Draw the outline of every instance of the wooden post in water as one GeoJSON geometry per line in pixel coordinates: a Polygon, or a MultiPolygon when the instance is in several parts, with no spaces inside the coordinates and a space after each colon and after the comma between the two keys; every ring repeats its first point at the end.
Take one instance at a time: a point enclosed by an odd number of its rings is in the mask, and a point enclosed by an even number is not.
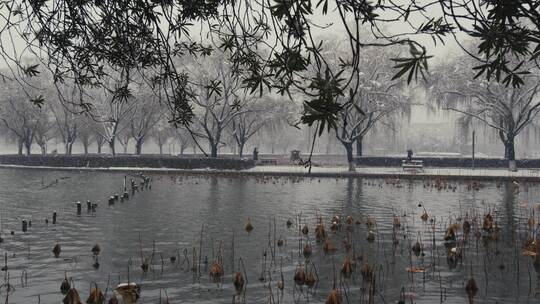
{"type": "Polygon", "coordinates": [[[3,229],[2,213],[0,211],[0,243],[4,242],[3,241],[2,235],[3,229]]]}
{"type": "Polygon", "coordinates": [[[57,222],[57,213],[55,210],[53,213],[53,222],[51,223],[56,224],[57,222]]]}
{"type": "Polygon", "coordinates": [[[28,224],[27,220],[22,220],[22,232],[26,233],[27,231],[28,224]]]}
{"type": "Polygon", "coordinates": [[[127,191],[127,176],[124,176],[123,187],[124,188],[123,197],[125,199],[129,199],[129,195],[127,191]]]}
{"type": "Polygon", "coordinates": [[[7,251],[4,256],[4,268],[3,266],[0,270],[2,271],[6,271],[8,270],[7,261],[7,251]]]}
{"type": "Polygon", "coordinates": [[[90,211],[92,210],[92,204],[90,200],[87,200],[86,205],[87,203],[87,210],[90,211]]]}
{"type": "Polygon", "coordinates": [[[77,215],[80,216],[82,211],[82,206],[80,201],[77,201],[76,203],[77,211],[77,215]]]}

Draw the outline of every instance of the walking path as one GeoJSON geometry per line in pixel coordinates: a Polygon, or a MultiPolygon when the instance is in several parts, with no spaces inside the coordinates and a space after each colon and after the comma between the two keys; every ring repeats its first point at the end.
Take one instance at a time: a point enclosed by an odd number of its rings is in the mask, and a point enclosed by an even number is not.
{"type": "MultiPolygon", "coordinates": [[[[499,168],[492,169],[482,168],[475,169],[461,168],[425,168],[419,171],[405,171],[399,167],[357,167],[355,172],[348,172],[346,167],[312,167],[311,174],[315,176],[333,176],[386,177],[419,178],[439,177],[456,178],[479,179],[500,179],[533,180],[540,181],[540,169],[521,169],[513,173],[507,169],[499,168]]],[[[250,172],[264,173],[271,175],[304,175],[308,172],[306,168],[295,166],[258,166],[245,171],[250,172]]]]}
{"type": "Polygon", "coordinates": [[[73,167],[55,167],[33,166],[0,165],[0,168],[35,169],[42,170],[65,170],[88,171],[125,172],[141,172],[189,174],[204,175],[208,174],[221,175],[256,176],[271,176],[338,177],[362,177],[385,178],[402,178],[419,179],[440,177],[449,178],[484,180],[500,180],[533,181],[540,182],[540,169],[521,169],[516,172],[511,172],[506,169],[499,168],[495,169],[437,168],[425,168],[419,172],[409,171],[404,171],[398,167],[358,167],[355,172],[348,172],[346,167],[312,167],[311,173],[308,173],[308,169],[301,166],[257,166],[253,168],[245,170],[224,170],[202,169],[147,168],[141,167],[121,167],[99,168],[73,167]]]}

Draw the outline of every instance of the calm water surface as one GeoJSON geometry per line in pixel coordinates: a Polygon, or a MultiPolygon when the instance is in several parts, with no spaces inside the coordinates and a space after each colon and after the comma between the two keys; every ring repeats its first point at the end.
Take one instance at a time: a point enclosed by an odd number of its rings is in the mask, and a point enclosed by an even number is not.
{"type": "Polygon", "coordinates": [[[377,293],[373,303],[397,303],[403,290],[406,303],[468,303],[465,287],[472,271],[479,288],[474,303],[540,303],[539,282],[531,258],[522,255],[520,247],[526,235],[527,219],[540,200],[539,185],[513,185],[486,183],[478,190],[471,190],[465,182],[448,182],[454,188],[438,190],[425,184],[429,181],[402,181],[394,185],[383,180],[355,179],[306,179],[153,175],[152,189],[138,192],[127,201],[109,206],[106,199],[114,193],[123,191],[123,173],[45,171],[1,169],[0,174],[0,208],[2,236],[5,240],[0,245],[1,256],[7,253],[8,272],[2,272],[0,301],[5,304],[7,275],[14,290],[9,294],[8,303],[53,303],[60,303],[63,297],[59,290],[64,274],[72,278],[84,301],[88,295],[91,282],[96,282],[103,291],[109,281],[108,296],[118,283],[127,281],[128,267],[130,279],[141,285],[141,303],[159,303],[160,293],[164,299],[166,293],[172,303],[232,303],[234,293],[233,272],[241,268],[238,258],[242,259],[247,275],[245,303],[323,303],[333,285],[335,264],[337,284],[342,286],[344,303],[368,302],[366,286],[359,269],[366,262],[375,269],[377,293]],[[501,230],[497,241],[489,241],[485,235],[479,238],[472,236],[460,246],[464,253],[463,263],[448,263],[443,234],[450,222],[461,222],[466,215],[482,217],[490,209],[501,230]],[[313,288],[295,286],[293,278],[296,267],[307,262],[299,250],[299,241],[312,243],[313,251],[309,265],[314,264],[320,282],[313,288]],[[325,254],[313,235],[318,211],[323,217],[330,239],[339,248],[334,254],[325,254]],[[358,266],[351,278],[340,280],[340,270],[346,251],[343,247],[343,239],[350,239],[358,266]],[[211,262],[220,256],[226,274],[218,285],[209,277],[205,259],[211,262]],[[330,222],[333,215],[350,216],[359,223],[335,232],[330,232],[330,222]],[[186,259],[192,260],[193,247],[202,249],[201,276],[192,273],[186,259]],[[94,270],[91,249],[96,242],[101,246],[100,267],[94,270]],[[367,217],[375,219],[376,241],[368,242],[367,217]],[[141,269],[141,246],[143,256],[153,256],[151,268],[145,275],[141,269]],[[435,236],[431,224],[421,222],[422,202],[434,222],[435,236]],[[417,257],[409,249],[418,239],[422,244],[424,254],[417,257]],[[398,245],[393,240],[393,215],[399,216],[402,225],[395,232],[398,245]],[[88,213],[84,203],[87,199],[99,204],[96,213],[88,213]],[[32,225],[25,234],[21,230],[21,219],[32,219],[32,225]],[[409,274],[406,269],[412,265],[425,268],[425,273],[409,274]],[[244,223],[249,216],[255,229],[250,233],[244,232],[244,223]],[[53,257],[52,250],[57,241],[63,249],[59,258],[53,257]],[[285,290],[281,294],[275,286],[283,272],[285,290]],[[54,210],[58,211],[58,224],[45,223],[46,217],[50,221],[54,210]],[[82,216],[77,216],[74,201],[83,201],[82,216]],[[298,229],[306,223],[310,227],[308,237],[302,236],[298,229]],[[284,239],[284,247],[273,246],[275,239],[284,239]],[[295,223],[289,229],[285,223],[289,219],[295,223]],[[171,263],[169,256],[178,256],[176,263],[171,263]]]}

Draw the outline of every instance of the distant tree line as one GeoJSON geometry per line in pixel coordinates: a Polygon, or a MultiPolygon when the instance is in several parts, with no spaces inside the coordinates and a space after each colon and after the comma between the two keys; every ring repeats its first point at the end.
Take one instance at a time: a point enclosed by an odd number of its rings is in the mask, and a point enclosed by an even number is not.
{"type": "Polygon", "coordinates": [[[362,155],[364,137],[378,124],[393,128],[395,120],[410,111],[410,105],[415,103],[408,94],[418,85],[446,103],[443,108],[474,117],[497,130],[509,160],[513,161],[515,137],[529,126],[536,115],[535,90],[527,91],[537,69],[540,52],[540,15],[537,1],[476,1],[454,0],[418,1],[295,0],[243,1],[216,0],[206,1],[165,0],[161,1],[14,0],[0,2],[0,15],[5,24],[0,27],[0,40],[13,46],[0,48],[2,61],[8,68],[1,75],[3,79],[22,88],[23,95],[35,108],[5,103],[4,125],[17,139],[20,149],[28,150],[32,143],[44,145],[51,133],[43,131],[50,127],[64,143],[68,154],[73,141],[93,138],[100,148],[106,144],[114,154],[117,142],[124,147],[134,140],[140,152],[146,139],[152,136],[161,147],[164,143],[166,124],[188,132],[189,137],[201,152],[216,157],[227,138],[233,138],[242,153],[247,140],[267,124],[268,103],[252,101],[267,98],[301,105],[289,124],[312,128],[312,144],[325,133],[333,133],[346,152],[350,168],[354,171],[353,146],[362,155]],[[475,85],[465,84],[463,96],[451,100],[442,66],[427,67],[432,58],[425,37],[437,45],[453,39],[469,62],[462,70],[450,72],[460,80],[470,80],[475,85]],[[81,115],[96,125],[93,137],[78,135],[81,115]],[[148,112],[144,106],[150,99],[161,105],[159,113],[148,112]],[[6,119],[24,110],[34,114],[12,123],[6,119]],[[521,115],[504,108],[508,100],[511,107],[521,103],[521,115]],[[488,95],[468,90],[477,84],[489,91],[488,95]],[[327,38],[341,32],[338,51],[334,40],[327,38]],[[510,88],[518,95],[504,96],[503,91],[510,88]],[[53,125],[48,123],[49,111],[55,117],[53,125]],[[65,109],[54,106],[56,97],[65,109]],[[494,86],[499,86],[500,94],[492,94],[494,86]],[[65,122],[75,116],[77,123],[65,122]],[[56,94],[46,91],[55,86],[56,94]],[[472,45],[465,44],[463,34],[472,45]]]}

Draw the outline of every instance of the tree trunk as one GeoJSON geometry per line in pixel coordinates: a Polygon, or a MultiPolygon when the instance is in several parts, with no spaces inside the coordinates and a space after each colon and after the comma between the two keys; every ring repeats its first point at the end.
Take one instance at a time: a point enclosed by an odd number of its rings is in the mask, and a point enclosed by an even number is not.
{"type": "Polygon", "coordinates": [[[65,153],[66,155],[70,155],[72,154],[72,150],[73,142],[69,141],[68,140],[65,144],[65,153]]]}
{"type": "Polygon", "coordinates": [[[23,153],[23,141],[20,137],[18,140],[18,155],[22,155],[23,153]]]}
{"type": "Polygon", "coordinates": [[[115,138],[112,138],[108,141],[110,152],[114,157],[115,153],[115,138]]]}
{"type": "Polygon", "coordinates": [[[358,157],[362,157],[363,155],[363,138],[361,137],[356,140],[356,154],[358,157]]]}
{"type": "Polygon", "coordinates": [[[100,154],[102,153],[102,144],[98,143],[97,144],[97,153],[100,154]]]}
{"type": "Polygon", "coordinates": [[[25,146],[25,150],[27,151],[25,151],[27,156],[31,154],[31,143],[32,145],[31,141],[27,140],[25,140],[24,144],[25,146]]]}
{"type": "Polygon", "coordinates": [[[181,142],[180,147],[180,155],[183,155],[185,150],[187,149],[187,145],[186,144],[182,144],[181,142]]]}
{"type": "Polygon", "coordinates": [[[41,153],[42,155],[46,155],[47,153],[46,145],[40,145],[41,153]]]}
{"type": "Polygon", "coordinates": [[[242,158],[243,156],[244,145],[245,145],[244,143],[240,143],[238,146],[239,150],[239,157],[242,158]]]}
{"type": "Polygon", "coordinates": [[[515,160],[515,150],[514,139],[515,135],[511,132],[506,133],[502,131],[499,131],[499,136],[504,145],[505,150],[504,157],[508,162],[510,172],[511,171],[517,171],[517,168],[515,160]]]}
{"type": "Polygon", "coordinates": [[[216,158],[218,153],[218,144],[210,143],[211,155],[211,157],[216,158]]]}
{"type": "Polygon", "coordinates": [[[508,139],[508,141],[504,143],[505,147],[505,158],[511,161],[511,160],[515,160],[515,151],[514,140],[512,139],[508,139]]]}
{"type": "Polygon", "coordinates": [[[353,148],[352,143],[343,143],[347,153],[347,160],[349,168],[348,170],[352,172],[356,171],[355,170],[355,166],[353,154],[353,148]]]}
{"type": "Polygon", "coordinates": [[[517,171],[517,168],[515,160],[515,147],[514,138],[512,137],[508,137],[506,141],[504,142],[505,150],[505,157],[509,162],[509,170],[512,171],[517,171]]]}
{"type": "Polygon", "coordinates": [[[142,151],[143,139],[136,139],[135,149],[135,153],[136,155],[140,155],[142,151]]]}
{"type": "Polygon", "coordinates": [[[158,144],[159,148],[159,154],[162,155],[163,153],[163,144],[158,144]]]}
{"type": "Polygon", "coordinates": [[[88,145],[89,147],[88,143],[84,142],[83,141],[84,154],[88,154],[88,147],[89,149],[88,145]]]}

